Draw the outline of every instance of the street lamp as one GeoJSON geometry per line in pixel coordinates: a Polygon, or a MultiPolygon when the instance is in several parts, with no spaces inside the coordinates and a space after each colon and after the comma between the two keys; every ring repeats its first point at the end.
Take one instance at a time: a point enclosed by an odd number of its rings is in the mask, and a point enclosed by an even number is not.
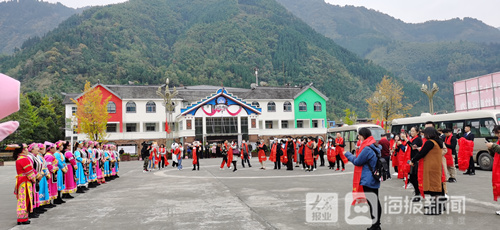
{"type": "MultiPolygon", "coordinates": [[[[384,120],[384,113],[388,113],[386,111],[386,105],[388,100],[385,95],[380,95],[382,94],[380,90],[379,91],[378,95],[374,97],[374,99],[375,103],[379,105],[380,109],[381,117],[383,123],[384,120]]],[[[388,129],[387,128],[387,122],[388,116],[385,120],[386,124],[382,126],[384,126],[384,130],[388,129]]]]}
{"type": "Polygon", "coordinates": [[[434,96],[437,91],[438,93],[439,88],[436,83],[433,83],[432,88],[431,87],[431,78],[432,77],[428,76],[428,86],[424,84],[422,84],[421,91],[425,94],[426,94],[429,100],[429,111],[432,115],[434,113],[433,104],[433,96],[434,96]]]}
{"type": "MultiPolygon", "coordinates": [[[[175,123],[172,123],[173,119],[173,112],[175,108],[175,106],[172,100],[178,93],[175,86],[173,88],[172,92],[170,91],[169,86],[169,80],[167,77],[165,86],[165,90],[166,91],[162,92],[162,87],[164,86],[159,86],[157,91],[157,95],[161,96],[164,100],[163,105],[165,107],[166,119],[166,127],[168,126],[170,130],[170,127],[172,127],[168,124],[171,123],[175,126],[175,123]]],[[[168,148],[171,144],[173,140],[173,133],[166,130],[166,146],[164,147],[168,148]]]]}
{"type": "Polygon", "coordinates": [[[73,152],[73,144],[74,128],[77,124],[77,117],[74,115],[72,115],[71,118],[67,119],[66,120],[67,125],[65,129],[66,130],[70,130],[71,134],[70,138],[71,142],[71,152],[73,152]]]}

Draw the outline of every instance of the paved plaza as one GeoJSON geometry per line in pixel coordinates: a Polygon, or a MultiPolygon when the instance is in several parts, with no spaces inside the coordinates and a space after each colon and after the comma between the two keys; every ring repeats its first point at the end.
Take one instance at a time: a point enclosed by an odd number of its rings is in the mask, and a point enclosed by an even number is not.
{"type": "MultiPolygon", "coordinates": [[[[200,171],[192,171],[191,159],[183,161],[184,169],[180,171],[171,167],[150,173],[142,173],[142,161],[120,162],[120,178],[90,190],[84,194],[74,194],[75,198],[46,212],[26,226],[16,226],[15,198],[13,194],[15,173],[15,169],[11,162],[0,168],[0,229],[210,229],[366,229],[369,225],[351,225],[354,217],[365,218],[369,215],[346,204],[346,196],[352,189],[353,165],[349,163],[344,172],[330,170],[326,167],[319,167],[315,172],[305,172],[296,168],[292,171],[286,171],[284,167],[280,170],[272,170],[271,162],[267,161],[267,170],[259,170],[257,159],[252,158],[253,168],[242,168],[240,163],[236,172],[228,169],[219,170],[221,159],[200,159],[200,171]]],[[[413,190],[404,190],[402,180],[393,179],[382,183],[380,193],[383,211],[382,229],[498,229],[500,217],[495,215],[495,211],[500,210],[500,204],[492,201],[491,172],[477,170],[475,176],[465,176],[460,173],[455,184],[449,184],[450,204],[445,214],[438,216],[425,216],[405,207],[413,190]],[[465,204],[460,202],[465,198],[465,204]]]]}

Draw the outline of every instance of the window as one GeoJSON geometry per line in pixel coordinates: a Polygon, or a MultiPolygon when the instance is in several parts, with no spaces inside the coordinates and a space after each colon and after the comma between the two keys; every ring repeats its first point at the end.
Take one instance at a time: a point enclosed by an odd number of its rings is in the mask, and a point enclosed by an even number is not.
{"type": "Polygon", "coordinates": [[[107,109],[108,113],[116,113],[116,104],[114,102],[110,101],[109,101],[107,105],[107,109]]]}
{"type": "Polygon", "coordinates": [[[299,111],[302,112],[307,112],[307,106],[306,102],[303,102],[303,101],[299,103],[299,111]]]}
{"type": "Polygon", "coordinates": [[[282,121],[281,125],[282,129],[288,129],[288,121],[282,121]]]}
{"type": "Polygon", "coordinates": [[[145,123],[146,132],[155,132],[156,130],[156,123],[145,123]]]}
{"type": "Polygon", "coordinates": [[[127,102],[126,107],[126,113],[136,113],[136,106],[135,102],[127,102]]]}
{"type": "Polygon", "coordinates": [[[268,129],[273,129],[273,121],[265,121],[265,128],[268,129]]]}
{"type": "Polygon", "coordinates": [[[135,123],[127,123],[126,126],[126,132],[137,132],[137,124],[135,123]]]}
{"type": "Polygon", "coordinates": [[[253,103],[252,101],[252,106],[255,106],[253,107],[259,108],[260,106],[260,104],[258,102],[254,101],[253,103]]]}
{"type": "Polygon", "coordinates": [[[74,116],[77,112],[77,107],[72,107],[71,110],[72,108],[72,113],[74,116]]]}
{"type": "Polygon", "coordinates": [[[291,112],[292,110],[292,105],[291,103],[287,101],[287,102],[284,103],[283,108],[284,112],[291,112]]]}
{"type": "Polygon", "coordinates": [[[147,101],[146,108],[146,113],[156,113],[156,104],[154,102],[150,101],[148,103],[147,101]]]}
{"type": "Polygon", "coordinates": [[[317,112],[321,112],[322,110],[322,104],[319,102],[315,102],[314,105],[314,111],[317,112]]]}
{"type": "Polygon", "coordinates": [[[276,112],[276,104],[273,102],[269,102],[267,106],[268,113],[269,112],[276,112]]]}
{"type": "Polygon", "coordinates": [[[313,128],[318,128],[318,120],[313,120],[312,122],[313,128]]]}
{"type": "Polygon", "coordinates": [[[109,133],[116,133],[117,131],[117,124],[115,123],[108,123],[107,126],[106,132],[109,133]]]}
{"type": "Polygon", "coordinates": [[[297,128],[303,128],[303,121],[301,120],[299,121],[297,121],[297,128]]]}

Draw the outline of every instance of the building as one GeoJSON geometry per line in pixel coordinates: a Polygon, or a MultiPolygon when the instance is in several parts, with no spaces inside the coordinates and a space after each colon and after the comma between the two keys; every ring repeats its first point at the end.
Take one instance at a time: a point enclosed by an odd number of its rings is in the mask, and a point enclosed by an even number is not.
{"type": "MultiPolygon", "coordinates": [[[[320,136],[325,136],[327,131],[326,103],[329,99],[313,86],[295,87],[255,87],[249,89],[200,85],[199,86],[177,87],[178,94],[173,100],[175,107],[173,115],[175,125],[170,125],[174,138],[178,138],[183,142],[191,142],[195,140],[211,143],[224,140],[247,140],[254,142],[261,138],[266,140],[270,137],[278,137],[288,135],[300,137],[305,135],[320,136]]],[[[119,145],[133,145],[137,146],[144,141],[157,141],[164,144],[166,135],[165,128],[166,115],[163,100],[156,92],[159,86],[117,85],[108,85],[98,84],[92,87],[102,90],[104,98],[111,96],[108,106],[108,111],[111,116],[107,126],[108,140],[119,145]]],[[[71,98],[77,100],[83,95],[75,94],[66,94],[64,101],[66,112],[65,117],[70,119],[77,109],[71,98]]],[[[87,138],[84,134],[76,134],[66,130],[67,140],[74,134],[74,139],[83,140],[87,138]]]]}
{"type": "Polygon", "coordinates": [[[500,109],[500,72],[496,72],[472,78],[454,82],[454,90],[455,108],[455,112],[474,111],[479,110],[483,110],[500,109]]]}

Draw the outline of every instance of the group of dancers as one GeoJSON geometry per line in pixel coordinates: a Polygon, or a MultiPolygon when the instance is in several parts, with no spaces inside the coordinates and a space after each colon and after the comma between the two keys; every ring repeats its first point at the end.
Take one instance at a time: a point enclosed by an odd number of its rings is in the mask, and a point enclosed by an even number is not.
{"type": "Polygon", "coordinates": [[[71,193],[83,193],[89,189],[105,183],[118,177],[119,165],[120,158],[115,145],[104,145],[98,142],[92,141],[76,142],[74,145],[74,152],[71,151],[71,144],[67,141],[59,141],[54,144],[49,142],[41,143],[23,144],[9,145],[8,148],[14,150],[13,156],[16,161],[16,167],[17,173],[15,190],[14,192],[17,198],[17,224],[20,225],[30,224],[30,218],[37,218],[49,208],[53,208],[57,205],[65,203],[63,199],[72,199],[71,193]]]}
{"type": "MultiPolygon", "coordinates": [[[[265,170],[265,161],[269,160],[274,163],[274,170],[280,170],[282,165],[286,166],[286,170],[292,171],[294,162],[295,162],[295,167],[300,167],[307,172],[315,171],[317,168],[317,160],[321,161],[319,167],[325,166],[325,159],[324,155],[326,154],[329,165],[329,169],[339,171],[341,163],[342,165],[342,171],[345,171],[345,163],[347,163],[347,159],[344,155],[344,150],[345,144],[339,132],[335,138],[330,136],[325,144],[322,136],[318,136],[317,138],[311,136],[299,138],[294,138],[291,136],[287,136],[281,139],[275,138],[270,138],[269,149],[264,140],[260,140],[257,144],[259,163],[262,165],[260,169],[265,170]],[[270,151],[268,159],[266,153],[266,152],[270,151]],[[335,164],[337,164],[336,170],[335,168],[335,164]]],[[[243,152],[245,150],[244,143],[239,147],[242,160],[247,159],[243,152]]],[[[228,152],[232,149],[237,149],[238,147],[237,143],[232,142],[228,152]]],[[[223,163],[220,167],[223,168],[223,163]]]]}

